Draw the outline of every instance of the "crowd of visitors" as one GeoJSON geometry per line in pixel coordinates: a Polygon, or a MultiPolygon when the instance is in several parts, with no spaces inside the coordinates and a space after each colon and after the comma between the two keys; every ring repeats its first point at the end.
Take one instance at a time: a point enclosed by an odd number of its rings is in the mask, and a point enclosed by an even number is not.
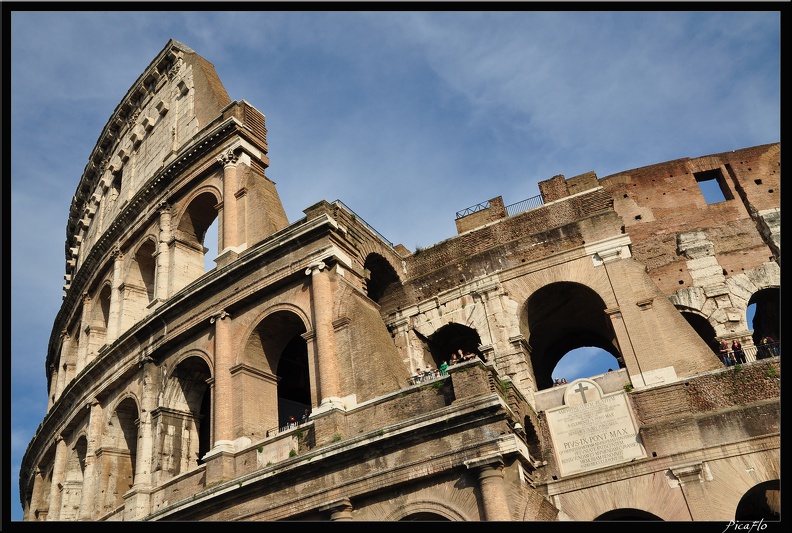
{"type": "Polygon", "coordinates": [[[438,368],[434,368],[428,363],[424,369],[416,368],[411,380],[411,384],[423,382],[447,375],[449,367],[460,363],[475,359],[478,355],[459,349],[455,352],[452,352],[448,360],[443,361],[438,368]]]}
{"type": "Polygon", "coordinates": [[[778,343],[770,336],[766,336],[761,339],[760,344],[757,351],[757,359],[763,359],[780,355],[780,351],[778,343]]]}
{"type": "MultiPolygon", "coordinates": [[[[730,346],[726,340],[721,340],[718,349],[718,357],[725,366],[732,366],[740,364],[746,364],[748,361],[746,353],[741,344],[737,339],[733,339],[730,346]]],[[[775,342],[770,336],[764,336],[756,347],[756,354],[755,359],[758,360],[780,355],[779,343],[775,342]]]]}

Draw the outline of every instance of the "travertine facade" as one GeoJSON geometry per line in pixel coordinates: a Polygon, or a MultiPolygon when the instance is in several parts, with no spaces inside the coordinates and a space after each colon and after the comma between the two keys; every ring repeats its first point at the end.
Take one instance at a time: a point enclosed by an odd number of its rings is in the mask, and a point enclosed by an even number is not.
{"type": "Polygon", "coordinates": [[[768,335],[780,342],[780,144],[773,144],[654,165],[600,178],[592,172],[571,178],[557,176],[540,183],[541,201],[519,210],[496,197],[457,217],[458,236],[416,252],[388,242],[339,201],[306,207],[304,218],[290,223],[269,178],[265,117],[245,101],[230,101],[211,64],[182,44],[171,40],[133,85],[103,130],[73,198],[67,229],[65,297],[52,332],[47,359],[50,409],[26,452],[19,477],[25,520],[593,520],[597,519],[728,520],[778,517],[780,506],[780,351],[757,351],[758,339],[768,335]],[[608,350],[620,368],[553,388],[551,370],[568,351],[586,345],[608,350]],[[475,358],[450,367],[447,375],[413,385],[412,369],[438,365],[459,347],[475,358]],[[748,363],[725,368],[714,351],[718,340],[737,338],[746,348],[748,363]],[[214,269],[204,273],[204,236],[216,218],[220,253],[214,269]],[[718,182],[724,201],[707,204],[697,184],[718,182]],[[746,307],[757,304],[753,331],[746,320],[746,307]]]}

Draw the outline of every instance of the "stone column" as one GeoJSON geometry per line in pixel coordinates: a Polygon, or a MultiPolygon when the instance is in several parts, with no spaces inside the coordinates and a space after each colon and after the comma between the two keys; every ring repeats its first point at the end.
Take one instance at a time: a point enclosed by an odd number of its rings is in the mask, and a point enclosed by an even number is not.
{"type": "Polygon", "coordinates": [[[690,521],[714,521],[720,519],[720,502],[711,499],[711,491],[707,489],[707,484],[712,481],[712,475],[704,462],[691,465],[670,468],[671,472],[676,478],[679,484],[681,495],[685,502],[685,506],[690,514],[690,521]]]}
{"type": "Polygon", "coordinates": [[[136,452],[137,462],[135,470],[135,485],[146,487],[151,486],[151,480],[153,461],[153,450],[154,432],[152,412],[158,407],[158,398],[160,386],[160,379],[159,370],[154,360],[150,357],[145,357],[140,363],[143,367],[143,386],[140,417],[138,446],[136,452]]]}
{"type": "Polygon", "coordinates": [[[466,462],[468,468],[474,468],[478,470],[479,486],[483,503],[484,521],[512,521],[508,505],[506,490],[504,485],[503,462],[502,458],[496,457],[488,457],[466,462]]]}
{"type": "Polygon", "coordinates": [[[81,317],[79,339],[77,359],[76,363],[75,374],[79,373],[85,365],[87,359],[90,341],[89,334],[91,323],[90,319],[91,315],[92,299],[86,292],[83,295],[82,313],[81,317]]]}
{"type": "Polygon", "coordinates": [[[113,268],[113,274],[111,284],[110,306],[108,316],[108,320],[105,343],[109,345],[117,338],[120,319],[120,288],[122,281],[123,254],[117,245],[111,254],[114,259],[113,268]]]}
{"type": "Polygon", "coordinates": [[[68,447],[62,436],[56,436],[56,449],[49,498],[49,511],[47,517],[47,521],[58,521],[60,514],[62,489],[64,478],[64,473],[68,456],[68,447]]]}
{"type": "Polygon", "coordinates": [[[352,506],[350,501],[347,497],[322,506],[317,509],[321,512],[329,512],[331,521],[353,521],[352,510],[352,506]]]}
{"type": "Polygon", "coordinates": [[[236,247],[239,244],[237,236],[237,209],[235,193],[236,191],[236,179],[237,157],[230,148],[229,150],[217,157],[217,161],[223,166],[224,173],[223,178],[222,227],[220,249],[223,250],[236,247]]]}
{"type": "Polygon", "coordinates": [[[213,448],[221,450],[233,450],[233,385],[231,371],[234,361],[233,340],[231,332],[231,317],[226,311],[222,311],[211,318],[211,322],[215,324],[215,339],[214,354],[215,366],[214,399],[212,412],[213,424],[213,448]]]}
{"type": "Polygon", "coordinates": [[[48,397],[47,412],[51,409],[56,397],[57,393],[57,387],[59,375],[59,367],[57,363],[49,365],[50,373],[50,377],[48,389],[49,392],[48,397]]]}
{"type": "Polygon", "coordinates": [[[79,512],[79,520],[92,520],[96,518],[97,500],[95,492],[96,482],[96,461],[97,463],[96,451],[99,447],[101,437],[102,417],[102,408],[99,402],[94,399],[90,405],[90,413],[89,426],[83,483],[81,494],[81,502],[79,512]]]}
{"type": "Polygon", "coordinates": [[[62,333],[62,338],[60,355],[58,365],[59,365],[58,378],[55,384],[54,398],[55,402],[60,396],[66,384],[67,370],[72,343],[72,338],[65,329],[62,333]]]}
{"type": "Polygon", "coordinates": [[[325,407],[329,407],[336,403],[340,403],[339,392],[340,388],[339,381],[337,355],[332,321],[334,300],[328,269],[324,262],[319,262],[310,266],[306,270],[306,275],[311,276],[311,291],[314,326],[317,350],[320,411],[325,407]]]}
{"type": "Polygon", "coordinates": [[[48,506],[49,492],[43,493],[46,489],[45,473],[37,467],[34,479],[33,487],[28,504],[24,508],[23,521],[47,521],[48,506]]]}
{"type": "Polygon", "coordinates": [[[158,249],[155,257],[156,265],[155,298],[160,301],[166,300],[169,296],[169,260],[170,256],[169,249],[169,244],[172,238],[171,217],[171,206],[165,202],[161,202],[158,206],[160,215],[159,223],[158,249]]]}
{"type": "Polygon", "coordinates": [[[158,398],[160,387],[160,375],[155,360],[145,355],[138,365],[143,367],[143,387],[141,401],[141,410],[139,418],[134,484],[132,489],[125,499],[125,505],[124,520],[139,520],[150,513],[150,495],[152,488],[152,471],[154,464],[154,436],[155,430],[153,412],[158,406],[158,398]]]}

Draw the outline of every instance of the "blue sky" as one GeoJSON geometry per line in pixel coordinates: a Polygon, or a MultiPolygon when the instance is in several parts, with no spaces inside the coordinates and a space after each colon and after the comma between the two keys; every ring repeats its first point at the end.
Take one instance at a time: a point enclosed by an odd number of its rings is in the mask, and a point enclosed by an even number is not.
{"type": "Polygon", "coordinates": [[[339,199],[391,241],[413,250],[455,236],[454,213],[500,195],[508,206],[538,194],[537,182],[561,174],[570,177],[592,170],[600,176],[683,157],[694,157],[780,141],[780,14],[772,11],[642,11],[288,12],[255,11],[113,12],[14,12],[10,14],[11,61],[3,64],[11,83],[11,268],[10,417],[4,418],[10,437],[10,467],[6,472],[11,521],[21,520],[17,478],[22,456],[47,408],[44,360],[52,325],[62,300],[65,268],[65,231],[70,202],[100,132],[127,90],[171,37],[180,41],[213,63],[232,100],[246,100],[266,115],[271,165],[267,175],[275,181],[290,222],[303,217],[302,210],[320,200],[339,199]]]}

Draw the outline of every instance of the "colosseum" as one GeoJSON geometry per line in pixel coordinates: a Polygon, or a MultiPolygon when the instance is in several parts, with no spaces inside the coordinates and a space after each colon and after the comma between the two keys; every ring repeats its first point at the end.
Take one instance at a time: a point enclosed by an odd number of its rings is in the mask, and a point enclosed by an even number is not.
{"type": "Polygon", "coordinates": [[[573,521],[618,520],[705,521],[779,520],[780,512],[780,142],[659,163],[600,178],[593,172],[568,178],[559,174],[539,183],[540,196],[508,205],[498,196],[456,213],[457,236],[418,250],[390,243],[340,200],[306,206],[303,218],[289,222],[273,181],[269,180],[266,117],[246,101],[231,101],[212,64],[181,43],[171,39],[132,85],[101,131],[72,199],[66,230],[64,299],[52,327],[46,359],[48,411],[26,451],[20,470],[20,497],[26,521],[573,521]],[[598,347],[616,358],[613,370],[554,387],[552,370],[565,354],[579,347],[598,347]],[[213,268],[204,270],[205,236],[216,220],[218,254],[213,268]],[[740,341],[744,350],[733,363],[717,349],[721,341],[740,341]],[[709,203],[701,185],[714,185],[723,198],[709,203]],[[463,356],[446,367],[452,352],[463,356]],[[756,306],[750,325],[745,310],[756,306]]]}

